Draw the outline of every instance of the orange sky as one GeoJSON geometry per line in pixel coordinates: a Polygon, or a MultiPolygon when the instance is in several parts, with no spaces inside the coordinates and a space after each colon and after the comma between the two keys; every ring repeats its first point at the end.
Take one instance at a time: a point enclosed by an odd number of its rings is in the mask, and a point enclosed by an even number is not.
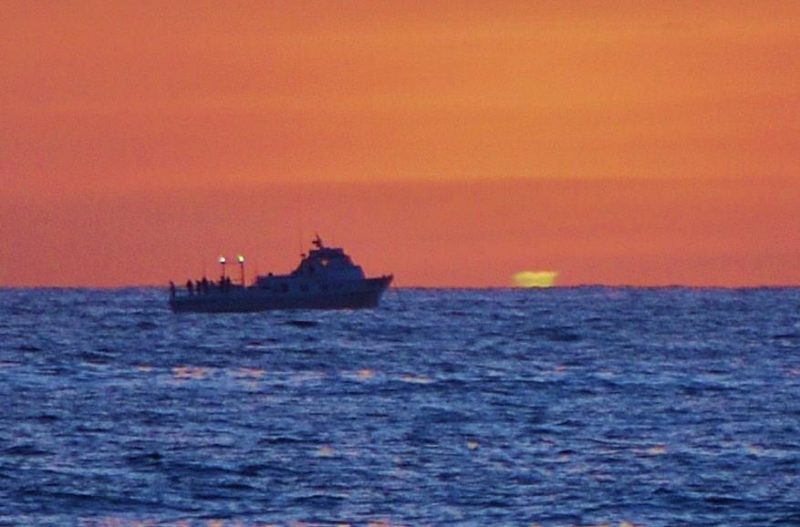
{"type": "Polygon", "coordinates": [[[287,271],[297,262],[298,231],[307,242],[316,229],[332,243],[343,244],[370,273],[395,272],[399,286],[507,286],[515,272],[527,269],[558,270],[560,284],[800,285],[800,2],[508,2],[499,8],[496,2],[4,2],[0,26],[0,285],[98,285],[159,284],[217,270],[213,263],[219,253],[245,252],[260,271],[287,271]]]}

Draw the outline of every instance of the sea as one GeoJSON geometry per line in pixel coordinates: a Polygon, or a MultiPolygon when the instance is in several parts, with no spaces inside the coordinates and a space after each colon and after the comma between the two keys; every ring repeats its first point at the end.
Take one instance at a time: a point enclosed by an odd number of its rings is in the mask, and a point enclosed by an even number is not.
{"type": "Polygon", "coordinates": [[[379,309],[351,311],[302,311],[247,314],[173,314],[168,310],[166,289],[0,289],[0,525],[115,527],[172,526],[176,527],[505,525],[516,526],[800,526],[800,288],[740,289],[561,287],[539,290],[398,289],[387,292],[379,309]]]}

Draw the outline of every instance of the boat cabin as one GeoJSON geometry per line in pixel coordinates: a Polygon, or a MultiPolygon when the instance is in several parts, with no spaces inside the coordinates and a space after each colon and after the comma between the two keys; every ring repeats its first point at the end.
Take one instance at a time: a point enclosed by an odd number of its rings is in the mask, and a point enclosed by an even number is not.
{"type": "Polygon", "coordinates": [[[312,249],[308,255],[304,255],[298,267],[288,275],[267,275],[258,276],[255,284],[257,288],[283,292],[296,291],[307,292],[310,288],[323,290],[347,282],[365,280],[365,275],[361,267],[355,264],[342,248],[326,247],[318,236],[313,242],[316,248],[312,249]]]}

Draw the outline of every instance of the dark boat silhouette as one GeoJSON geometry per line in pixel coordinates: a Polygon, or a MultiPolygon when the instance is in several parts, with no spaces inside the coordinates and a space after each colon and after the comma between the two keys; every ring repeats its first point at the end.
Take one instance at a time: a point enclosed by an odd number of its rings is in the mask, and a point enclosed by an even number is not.
{"type": "MultiPolygon", "coordinates": [[[[318,235],[313,242],[314,247],[307,255],[303,255],[301,262],[295,270],[285,275],[258,275],[252,285],[233,284],[230,279],[223,276],[218,283],[208,282],[205,278],[197,283],[188,282],[186,288],[177,288],[171,284],[169,304],[173,312],[251,312],[271,310],[310,309],[356,309],[377,307],[381,297],[392,281],[394,275],[385,275],[368,279],[361,267],[355,264],[342,248],[326,247],[318,235]]],[[[241,256],[239,262],[243,265],[244,260],[241,256]]]]}

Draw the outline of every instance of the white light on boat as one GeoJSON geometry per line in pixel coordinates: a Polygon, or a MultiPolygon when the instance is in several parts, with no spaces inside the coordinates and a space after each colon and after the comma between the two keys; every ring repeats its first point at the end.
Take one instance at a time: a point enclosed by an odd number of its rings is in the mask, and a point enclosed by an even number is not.
{"type": "Polygon", "coordinates": [[[226,262],[226,258],[224,256],[220,256],[219,259],[219,263],[221,264],[225,264],[226,262]]]}
{"type": "Polygon", "coordinates": [[[238,255],[237,259],[240,264],[245,262],[245,257],[242,255],[238,255]]]}

